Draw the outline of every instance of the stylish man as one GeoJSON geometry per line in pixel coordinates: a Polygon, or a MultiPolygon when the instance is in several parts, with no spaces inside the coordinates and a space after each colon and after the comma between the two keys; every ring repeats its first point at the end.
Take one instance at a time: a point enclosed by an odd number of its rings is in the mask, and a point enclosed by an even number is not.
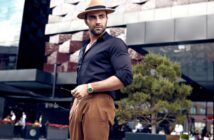
{"type": "Polygon", "coordinates": [[[115,11],[112,9],[106,8],[101,0],[91,0],[87,8],[82,12],[78,14],[78,18],[83,19],[88,27],[89,29],[89,40],[83,41],[83,46],[80,51],[77,72],[77,87],[71,91],[72,94],[75,98],[74,102],[70,111],[69,124],[71,140],[108,140],[110,126],[113,125],[115,114],[115,109],[114,105],[113,96],[116,92],[115,91],[122,88],[122,87],[126,86],[132,82],[132,74],[131,63],[127,49],[127,47],[123,41],[110,35],[105,31],[107,24],[108,14],[115,11]]]}

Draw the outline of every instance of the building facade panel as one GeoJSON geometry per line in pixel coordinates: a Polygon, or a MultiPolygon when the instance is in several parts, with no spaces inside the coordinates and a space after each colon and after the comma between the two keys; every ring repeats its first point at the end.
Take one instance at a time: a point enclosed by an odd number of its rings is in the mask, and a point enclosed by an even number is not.
{"type": "Polygon", "coordinates": [[[206,16],[199,16],[195,17],[183,18],[175,19],[175,41],[183,41],[198,40],[202,40],[206,39],[206,16]]]}
{"type": "Polygon", "coordinates": [[[207,18],[207,38],[209,39],[213,39],[214,37],[214,27],[213,29],[214,21],[214,15],[208,15],[207,18]]]}
{"type": "Polygon", "coordinates": [[[147,44],[154,43],[158,43],[162,42],[160,43],[169,42],[174,42],[174,21],[173,19],[171,20],[165,20],[150,22],[146,22],[146,30],[145,43],[147,44]]]}
{"type": "Polygon", "coordinates": [[[147,25],[143,22],[140,23],[130,24],[127,25],[127,45],[134,45],[141,44],[145,44],[145,25],[147,25]]]}

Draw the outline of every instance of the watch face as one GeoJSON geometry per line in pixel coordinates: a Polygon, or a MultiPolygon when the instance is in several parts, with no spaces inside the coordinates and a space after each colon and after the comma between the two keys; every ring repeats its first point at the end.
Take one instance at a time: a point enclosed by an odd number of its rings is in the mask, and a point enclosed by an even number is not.
{"type": "Polygon", "coordinates": [[[88,93],[92,93],[93,92],[92,88],[88,88],[88,93]]]}
{"type": "Polygon", "coordinates": [[[90,84],[88,84],[88,93],[92,93],[93,91],[92,85],[90,84]]]}

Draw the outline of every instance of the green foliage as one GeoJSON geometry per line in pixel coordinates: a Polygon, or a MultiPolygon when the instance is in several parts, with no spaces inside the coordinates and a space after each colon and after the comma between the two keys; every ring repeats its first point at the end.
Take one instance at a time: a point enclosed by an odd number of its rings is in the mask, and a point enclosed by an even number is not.
{"type": "Polygon", "coordinates": [[[189,135],[187,134],[182,134],[181,133],[180,138],[184,140],[188,140],[189,139],[189,135]]]}
{"type": "MultiPolygon", "coordinates": [[[[166,116],[173,116],[175,121],[180,122],[184,121],[184,115],[181,110],[188,110],[191,106],[191,101],[187,99],[187,95],[188,97],[193,89],[188,85],[179,83],[177,79],[181,79],[181,72],[179,64],[171,61],[165,56],[154,54],[147,54],[141,63],[134,66],[133,69],[133,83],[122,90],[123,93],[128,95],[128,98],[120,100],[118,104],[119,104],[119,109],[117,110],[117,114],[119,121],[124,122],[128,120],[133,119],[137,117],[147,116],[148,117],[155,116],[154,121],[150,123],[157,125],[159,124],[161,119],[159,114],[163,114],[166,116]]],[[[167,119],[168,117],[162,117],[162,121],[167,119]]]]}

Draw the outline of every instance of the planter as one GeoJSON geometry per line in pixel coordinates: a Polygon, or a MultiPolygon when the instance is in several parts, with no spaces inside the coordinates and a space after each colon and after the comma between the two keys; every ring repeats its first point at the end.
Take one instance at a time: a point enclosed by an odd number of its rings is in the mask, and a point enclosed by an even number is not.
{"type": "Polygon", "coordinates": [[[40,135],[40,128],[38,127],[30,126],[26,126],[26,130],[25,137],[27,139],[39,139],[40,135]]]}
{"type": "Polygon", "coordinates": [[[177,135],[166,135],[166,140],[179,140],[181,138],[177,135]]]}
{"type": "Polygon", "coordinates": [[[14,134],[13,131],[14,133],[14,124],[0,124],[0,138],[13,138],[14,134]]]}
{"type": "Polygon", "coordinates": [[[155,134],[141,133],[135,133],[127,132],[125,135],[125,140],[166,140],[166,136],[164,135],[155,134]]]}
{"type": "Polygon", "coordinates": [[[47,140],[67,140],[68,138],[68,128],[59,128],[48,126],[47,129],[47,140]]]}

